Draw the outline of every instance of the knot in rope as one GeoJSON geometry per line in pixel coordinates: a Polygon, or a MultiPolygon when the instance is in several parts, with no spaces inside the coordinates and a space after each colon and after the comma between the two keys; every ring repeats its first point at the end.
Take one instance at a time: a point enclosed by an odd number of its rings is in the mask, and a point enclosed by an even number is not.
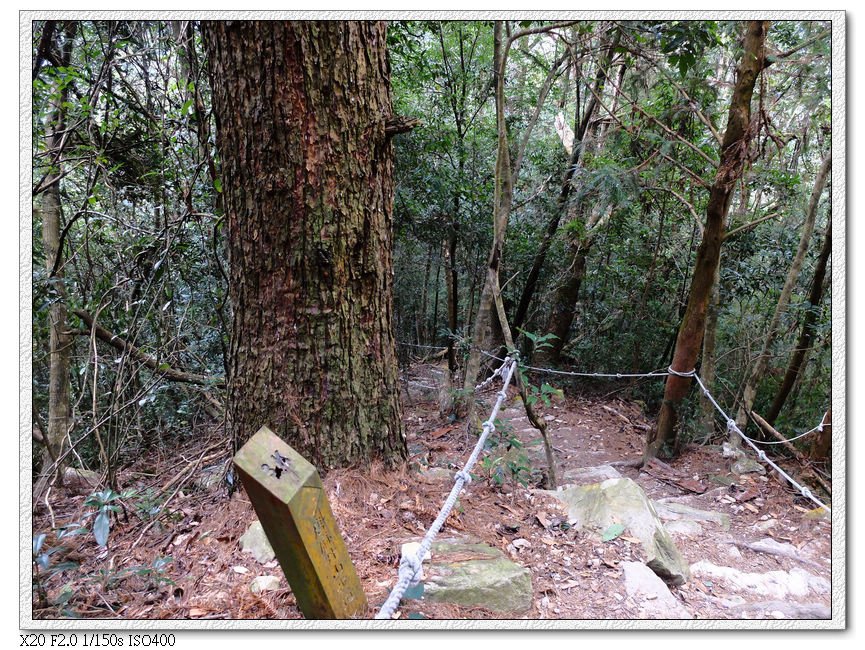
{"type": "Polygon", "coordinates": [[[811,491],[806,487],[802,487],[801,490],[801,494],[805,497],[811,499],[812,495],[811,491]]]}
{"type": "Polygon", "coordinates": [[[673,369],[672,366],[668,366],[668,372],[669,374],[681,377],[694,377],[696,373],[696,369],[686,372],[680,372],[673,369]]]}
{"type": "Polygon", "coordinates": [[[736,430],[738,428],[734,419],[728,418],[726,422],[727,430],[728,432],[732,432],[736,430]]]}
{"type": "Polygon", "coordinates": [[[414,553],[403,554],[400,563],[400,571],[410,572],[412,585],[416,584],[421,581],[422,573],[422,560],[414,553]]]}
{"type": "Polygon", "coordinates": [[[484,422],[482,426],[487,429],[490,433],[494,432],[496,429],[494,422],[492,420],[488,420],[484,422]]]}
{"type": "Polygon", "coordinates": [[[760,461],[764,462],[768,459],[764,450],[760,449],[757,454],[760,461]]]}
{"type": "Polygon", "coordinates": [[[501,390],[503,391],[499,391],[498,395],[500,396],[502,400],[507,400],[507,394],[506,390],[501,390]]]}
{"type": "Polygon", "coordinates": [[[462,479],[465,485],[469,484],[473,481],[471,475],[468,471],[461,470],[455,474],[455,479],[462,479]]]}

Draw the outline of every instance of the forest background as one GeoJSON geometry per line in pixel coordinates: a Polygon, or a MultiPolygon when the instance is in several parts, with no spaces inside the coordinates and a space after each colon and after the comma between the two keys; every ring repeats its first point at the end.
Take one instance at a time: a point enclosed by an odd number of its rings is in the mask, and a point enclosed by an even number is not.
{"type": "MultiPolygon", "coordinates": [[[[418,344],[433,344],[442,343],[441,328],[437,326],[435,299],[432,295],[414,292],[412,287],[418,285],[429,286],[429,281],[423,282],[420,276],[428,276],[440,273],[446,268],[443,259],[443,249],[439,248],[439,243],[442,239],[439,233],[434,233],[428,238],[424,239],[424,230],[435,230],[438,215],[431,213],[418,213],[413,218],[412,226],[414,234],[397,244],[397,277],[409,280],[415,284],[401,289],[398,278],[396,290],[399,301],[400,291],[405,311],[398,315],[397,332],[399,341],[411,341],[418,344]],[[419,265],[410,261],[424,258],[426,263],[419,265]],[[402,272],[400,272],[401,255],[405,256],[402,260],[402,272]],[[430,300],[422,310],[424,300],[430,300]]],[[[610,360],[608,347],[599,347],[594,344],[599,340],[616,338],[616,345],[609,346],[620,351],[613,353],[622,355],[611,365],[618,366],[623,363],[636,367],[635,361],[639,355],[635,350],[644,341],[652,341],[648,350],[643,349],[638,352],[652,358],[662,358],[669,347],[669,340],[665,338],[654,338],[652,333],[656,331],[657,324],[644,323],[645,331],[641,331],[638,323],[630,329],[622,327],[624,315],[613,304],[608,308],[598,308],[603,306],[598,300],[607,300],[612,290],[603,283],[612,281],[597,274],[593,280],[591,275],[584,290],[591,298],[593,310],[584,312],[584,326],[594,334],[591,339],[572,341],[571,354],[576,355],[588,366],[595,367],[610,360]],[[625,345],[622,345],[622,339],[613,335],[626,330],[625,345]],[[605,353],[601,356],[599,350],[605,353]]],[[[758,340],[773,305],[769,301],[761,306],[756,303],[736,306],[736,317],[740,318],[747,314],[754,318],[744,318],[746,325],[750,322],[749,331],[725,332],[723,328],[723,315],[721,334],[738,337],[736,341],[727,341],[726,349],[737,349],[737,342],[743,349],[737,362],[735,353],[730,354],[726,361],[727,364],[719,374],[728,375],[741,375],[740,381],[744,381],[744,375],[749,351],[753,357],[753,351],[748,346],[754,347],[754,341],[758,340]],[[758,317],[753,313],[756,306],[763,309],[762,315],[758,317]]],[[[623,170],[615,168],[615,162],[596,157],[592,160],[593,168],[592,187],[597,196],[603,196],[611,202],[618,201],[625,212],[639,209],[639,199],[633,195],[628,196],[627,184],[616,178],[616,174],[623,170]]],[[[470,211],[474,216],[468,225],[463,253],[466,275],[470,278],[474,278],[478,275],[477,268],[483,264],[477,258],[473,261],[465,253],[473,250],[483,258],[488,247],[483,230],[487,226],[489,209],[469,193],[468,200],[470,205],[475,202],[470,211]],[[474,272],[468,272],[473,268],[474,272]]],[[[745,248],[735,249],[751,262],[742,265],[746,268],[736,269],[734,274],[727,277],[726,281],[738,287],[750,287],[751,291],[756,291],[754,283],[760,281],[755,277],[750,276],[750,265],[756,254],[763,270],[774,268],[785,270],[783,260],[764,259],[767,255],[771,257],[769,247],[761,248],[758,240],[749,242],[750,250],[744,243],[745,248]]],[[[604,239],[605,245],[596,247],[606,252],[608,258],[602,262],[603,267],[614,271],[619,284],[615,283],[622,295],[620,301],[628,302],[628,296],[639,296],[649,303],[645,307],[646,311],[652,311],[651,294],[643,297],[639,281],[645,278],[637,276],[629,277],[628,271],[617,266],[613,256],[617,254],[615,241],[604,239]]],[[[522,265],[527,267],[532,255],[531,244],[532,238],[537,236],[538,226],[518,219],[512,226],[516,226],[516,230],[509,232],[509,246],[513,247],[509,252],[509,263],[513,263],[515,267],[522,265]],[[525,228],[525,237],[520,236],[520,227],[525,228]]],[[[790,414],[790,422],[793,427],[806,424],[804,413],[811,415],[820,409],[817,403],[828,394],[829,375],[825,373],[821,374],[821,363],[812,363],[810,381],[816,386],[813,398],[806,394],[797,403],[802,413],[801,420],[795,420],[795,413],[790,414]]],[[[800,188],[797,200],[790,201],[792,206],[801,206],[804,202],[804,192],[810,191],[811,181],[790,185],[790,178],[778,177],[772,179],[773,190],[780,190],[800,188]]],[[[543,169],[544,165],[553,164],[554,160],[545,160],[543,155],[538,154],[535,158],[529,157],[528,162],[532,167],[532,178],[543,183],[545,178],[554,177],[559,168],[547,170],[543,169]]],[[[655,272],[659,278],[670,278],[675,269],[675,255],[669,254],[663,257],[668,266],[655,272]]],[[[557,151],[559,157],[564,156],[561,143],[551,136],[544,144],[546,151],[557,151]]],[[[409,194],[397,192],[397,205],[402,199],[404,207],[413,204],[417,199],[409,194]]],[[[771,237],[781,237],[788,236],[792,241],[798,238],[799,232],[771,230],[771,237]]],[[[401,169],[403,174],[426,173],[420,166],[410,164],[401,169]]],[[[164,407],[168,411],[176,411],[177,405],[176,396],[169,395],[164,407]]],[[[479,142],[471,143],[477,148],[472,150],[479,156],[483,155],[484,146],[482,133],[479,142]]],[[[667,197],[674,204],[678,203],[678,209],[694,201],[683,201],[681,197],[667,197]]],[[[658,403],[659,394],[637,395],[650,403],[658,403]]],[[[463,308],[468,316],[465,320],[470,322],[471,302],[470,297],[463,308]]],[[[690,219],[686,214],[679,226],[687,231],[690,219]]],[[[445,193],[448,188],[446,183],[436,190],[445,193]]],[[[534,71],[527,66],[526,73],[538,75],[538,71],[534,71]]],[[[624,221],[617,226],[622,229],[628,227],[628,222],[624,221]]],[[[532,210],[531,203],[526,203],[527,215],[532,210]]],[[[439,197],[443,201],[452,200],[453,197],[439,197]]],[[[812,256],[817,254],[816,246],[812,246],[812,256]]],[[[771,220],[767,220],[766,228],[772,228],[771,220]]],[[[610,230],[610,234],[621,234],[621,231],[610,230]]],[[[515,294],[510,300],[514,303],[518,302],[515,294]]],[[[792,336],[794,328],[790,327],[787,333],[792,336]]],[[[429,145],[420,142],[421,150],[429,145]]],[[[528,190],[526,198],[530,198],[533,192],[528,190]]],[[[671,323],[677,320],[674,316],[668,319],[671,323]]],[[[642,161],[635,158],[634,161],[638,166],[642,161]]],[[[760,232],[757,228],[753,228],[752,234],[760,232]]],[[[630,143],[618,143],[623,146],[630,146],[630,143]]],[[[566,247],[566,240],[558,244],[566,247]]],[[[531,101],[527,101],[525,106],[532,106],[531,101]]],[[[439,290],[444,292],[444,287],[439,284],[439,290]]],[[[179,102],[177,109],[182,109],[183,105],[179,102]]],[[[776,278],[779,287],[782,278],[776,278]]],[[[490,146],[487,142],[486,151],[490,151],[490,146]]],[[[621,218],[626,220],[628,215],[623,214],[621,218]]],[[[695,403],[694,408],[695,420],[697,407],[695,403]]],[[[683,68],[687,72],[687,61],[683,68]]],[[[552,114],[544,118],[549,120],[552,114]]],[[[602,237],[606,237],[607,233],[602,233],[602,237]]],[[[786,247],[796,249],[794,245],[786,247]]],[[[543,328],[534,330],[543,332],[543,328]]],[[[557,269],[560,273],[565,269],[557,269]]],[[[824,325],[828,325],[828,321],[824,321],[824,325]]],[[[825,221],[820,223],[825,227],[825,221]]],[[[617,228],[615,224],[609,227],[617,228]]],[[[577,232],[577,237],[583,233],[577,232]]],[[[579,225],[571,228],[578,229],[579,225]]]]}

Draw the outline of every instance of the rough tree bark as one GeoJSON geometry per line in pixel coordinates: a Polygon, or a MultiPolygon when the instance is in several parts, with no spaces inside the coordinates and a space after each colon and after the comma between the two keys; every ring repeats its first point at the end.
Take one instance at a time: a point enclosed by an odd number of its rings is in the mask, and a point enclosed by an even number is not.
{"type": "MultiPolygon", "coordinates": [[[[798,281],[810,242],[816,220],[820,198],[827,183],[831,167],[831,154],[827,154],[821,163],[805,213],[805,219],[796,253],[790,267],[765,336],[762,348],[752,367],[744,388],[741,402],[736,417],[736,423],[743,432],[748,422],[748,415],[754,403],[759,385],[767,371],[772,347],[780,329],[782,316],[787,310],[795,285],[798,281]]],[[[735,436],[738,445],[739,437],[735,436]]]]}
{"type": "MultiPolygon", "coordinates": [[[[741,173],[750,140],[751,100],[758,75],[766,67],[765,42],[769,21],[750,21],[748,25],[744,41],[744,53],[737,69],[736,80],[730,106],[726,130],[720,150],[720,162],[710,193],[702,241],[698,248],[686,310],[678,334],[671,367],[675,371],[686,373],[694,369],[702,344],[705,327],[707,310],[724,235],[726,217],[734,185],[741,173]]],[[[690,377],[670,375],[666,381],[664,396],[656,427],[648,432],[643,462],[655,457],[667,441],[675,442],[676,406],[684,399],[692,382],[690,377]]]]}
{"type": "Polygon", "coordinates": [[[392,236],[393,156],[389,135],[405,130],[392,115],[384,22],[308,21],[204,22],[204,27],[222,167],[230,265],[230,295],[233,312],[227,420],[236,445],[266,424],[321,468],[351,464],[377,457],[393,462],[407,455],[398,396],[397,365],[392,321],[392,236]]]}

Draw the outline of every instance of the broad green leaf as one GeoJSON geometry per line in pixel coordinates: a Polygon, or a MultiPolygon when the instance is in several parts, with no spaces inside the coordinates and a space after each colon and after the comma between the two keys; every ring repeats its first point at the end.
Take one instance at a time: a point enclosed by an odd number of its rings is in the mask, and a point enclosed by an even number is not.
{"type": "Polygon", "coordinates": [[[617,523],[608,527],[603,533],[601,539],[605,542],[613,540],[624,532],[624,525],[617,523]]]}
{"type": "Polygon", "coordinates": [[[99,512],[93,524],[93,533],[98,545],[102,547],[107,544],[108,537],[110,530],[110,520],[108,511],[107,509],[99,512]]]}

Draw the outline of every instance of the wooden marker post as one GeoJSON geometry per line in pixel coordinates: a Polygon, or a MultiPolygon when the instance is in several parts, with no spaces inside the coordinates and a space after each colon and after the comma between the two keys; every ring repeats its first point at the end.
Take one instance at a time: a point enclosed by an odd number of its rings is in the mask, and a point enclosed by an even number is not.
{"type": "Polygon", "coordinates": [[[262,427],[236,454],[234,462],[255,511],[296,598],[298,606],[306,619],[337,619],[348,618],[365,613],[368,603],[334,518],[316,468],[266,427],[262,427]]]}

